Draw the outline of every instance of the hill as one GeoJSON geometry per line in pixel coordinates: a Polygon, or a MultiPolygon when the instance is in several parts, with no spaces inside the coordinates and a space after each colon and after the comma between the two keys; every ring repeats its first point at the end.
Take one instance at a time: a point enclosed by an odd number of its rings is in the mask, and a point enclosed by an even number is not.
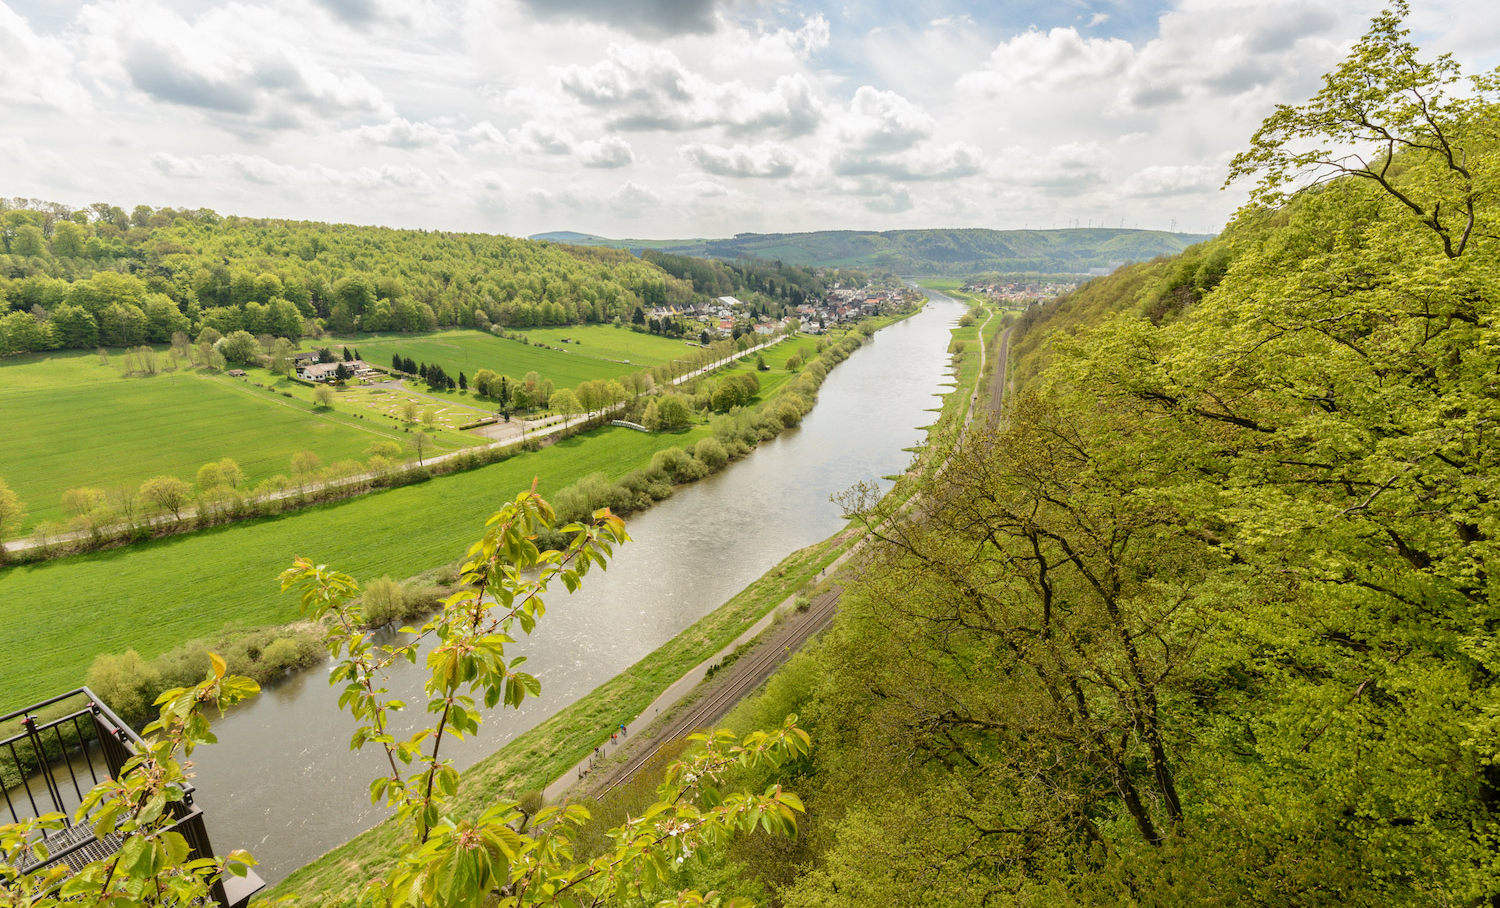
{"type": "Polygon", "coordinates": [[[1500,448],[1493,439],[1500,357],[1500,205],[1491,191],[1500,172],[1499,83],[1479,81],[1488,98],[1443,99],[1435,84],[1457,73],[1418,64],[1389,13],[1308,105],[1280,107],[1233,169],[1263,179],[1251,205],[1219,236],[1178,255],[1123,269],[1026,313],[1010,338],[1016,390],[1001,423],[971,432],[915,518],[867,504],[858,515],[880,535],[867,563],[845,588],[833,630],[788,665],[730,725],[760,729],[794,713],[816,743],[810,758],[784,772],[806,796],[808,834],[789,847],[735,846],[722,873],[698,884],[753,896],[758,885],[786,908],[854,908],[866,905],[1346,905],[1350,906],[1495,905],[1500,893],[1495,857],[1500,835],[1500,589],[1500,448]],[[1386,159],[1338,159],[1344,173],[1308,173],[1331,156],[1299,150],[1321,142],[1342,148],[1371,123],[1409,150],[1386,159]]]}
{"type": "Polygon", "coordinates": [[[799,265],[893,271],[905,274],[969,274],[987,272],[1085,273],[1178,252],[1208,236],[1133,229],[1091,228],[1052,230],[999,230],[967,228],[868,232],[848,230],[777,234],[741,234],[729,239],[658,240],[614,239],[572,232],[537,234],[532,239],[588,246],[608,246],[638,253],[650,249],[682,255],[734,260],[747,258],[772,259],[799,265]]]}

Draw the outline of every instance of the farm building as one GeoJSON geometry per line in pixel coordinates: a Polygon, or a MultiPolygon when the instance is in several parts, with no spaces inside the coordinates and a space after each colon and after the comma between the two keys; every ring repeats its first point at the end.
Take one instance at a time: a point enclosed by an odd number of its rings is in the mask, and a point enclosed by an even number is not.
{"type": "Polygon", "coordinates": [[[335,380],[338,371],[341,365],[350,376],[358,378],[365,378],[375,374],[375,370],[361,360],[354,360],[346,362],[322,363],[298,363],[296,369],[298,378],[307,381],[323,382],[335,380]]]}

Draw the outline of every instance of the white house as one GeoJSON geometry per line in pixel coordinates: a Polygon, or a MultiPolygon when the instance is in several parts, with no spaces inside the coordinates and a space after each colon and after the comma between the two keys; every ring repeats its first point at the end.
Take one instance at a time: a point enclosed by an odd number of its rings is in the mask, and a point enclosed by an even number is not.
{"type": "Polygon", "coordinates": [[[296,370],[298,378],[308,381],[322,382],[335,380],[339,366],[343,366],[348,374],[354,377],[363,378],[374,374],[374,370],[367,364],[361,360],[354,360],[345,362],[297,364],[296,370]]]}

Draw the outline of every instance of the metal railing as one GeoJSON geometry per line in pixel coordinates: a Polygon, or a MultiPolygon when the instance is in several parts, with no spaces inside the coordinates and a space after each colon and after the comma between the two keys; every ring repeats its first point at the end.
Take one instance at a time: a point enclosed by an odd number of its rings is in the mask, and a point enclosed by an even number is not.
{"type": "MultiPolygon", "coordinates": [[[[18,823],[53,813],[63,814],[62,829],[40,829],[40,842],[45,845],[46,855],[42,860],[25,853],[16,868],[25,875],[64,863],[72,872],[114,853],[126,839],[120,832],[108,831],[101,837],[95,833],[92,815],[75,816],[88,792],[105,779],[119,778],[129,760],[143,749],[144,741],[88,688],[82,687],[0,717],[0,729],[19,718],[19,731],[0,741],[0,788],[4,789],[5,812],[0,820],[18,823]],[[49,719],[39,715],[44,709],[80,697],[83,705],[49,719]]],[[[190,848],[189,860],[214,856],[201,810],[194,803],[192,785],[187,784],[183,799],[168,806],[175,821],[169,828],[183,835],[190,848]]],[[[221,906],[243,905],[250,893],[231,901],[222,881],[213,882],[210,895],[221,906]]]]}

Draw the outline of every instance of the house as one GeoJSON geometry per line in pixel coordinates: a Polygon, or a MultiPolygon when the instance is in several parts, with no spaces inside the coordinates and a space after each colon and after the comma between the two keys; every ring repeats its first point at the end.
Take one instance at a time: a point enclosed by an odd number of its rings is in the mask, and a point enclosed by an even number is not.
{"type": "Polygon", "coordinates": [[[357,378],[365,378],[375,374],[375,370],[362,360],[352,360],[346,362],[298,364],[296,370],[298,378],[306,381],[323,382],[334,381],[341,365],[349,376],[357,378]]]}
{"type": "Polygon", "coordinates": [[[235,377],[245,377],[247,373],[241,369],[233,369],[228,372],[228,376],[235,377]]]}
{"type": "Polygon", "coordinates": [[[293,363],[298,366],[305,364],[316,364],[319,359],[319,355],[317,351],[303,351],[292,354],[292,359],[293,363]]]}

